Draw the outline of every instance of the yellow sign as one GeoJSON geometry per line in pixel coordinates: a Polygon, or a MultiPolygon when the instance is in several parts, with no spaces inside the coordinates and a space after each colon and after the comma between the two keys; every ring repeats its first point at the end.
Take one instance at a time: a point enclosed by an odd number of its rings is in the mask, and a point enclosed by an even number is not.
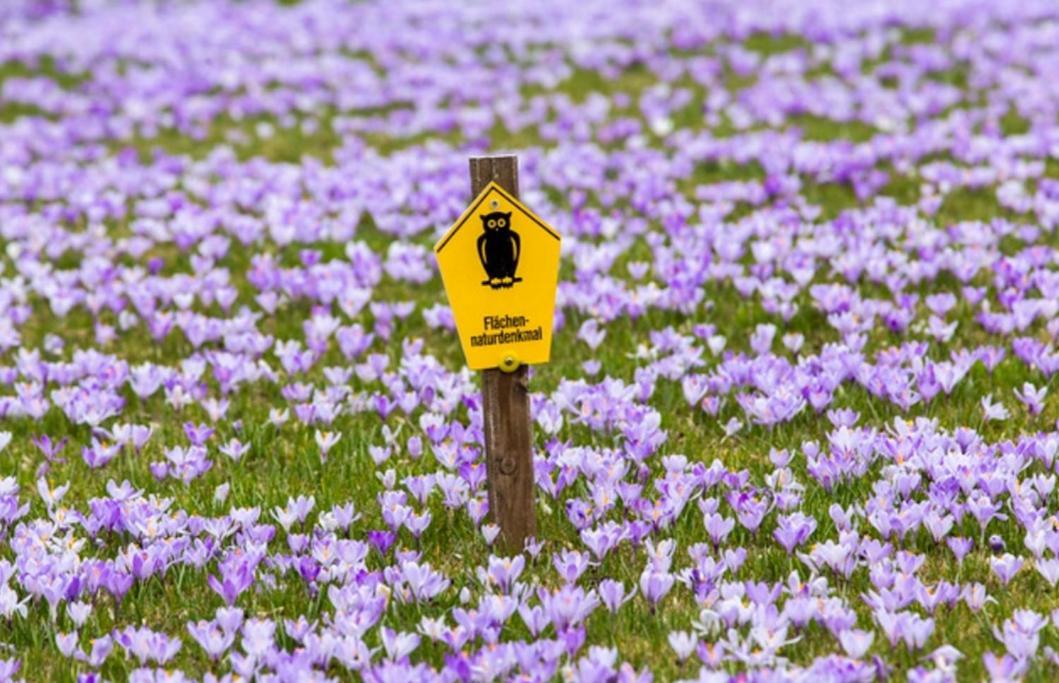
{"type": "Polygon", "coordinates": [[[560,237],[557,233],[496,183],[489,183],[433,248],[454,317],[461,344],[469,367],[474,370],[498,367],[510,371],[519,365],[545,363],[549,360],[560,257],[560,237]]]}

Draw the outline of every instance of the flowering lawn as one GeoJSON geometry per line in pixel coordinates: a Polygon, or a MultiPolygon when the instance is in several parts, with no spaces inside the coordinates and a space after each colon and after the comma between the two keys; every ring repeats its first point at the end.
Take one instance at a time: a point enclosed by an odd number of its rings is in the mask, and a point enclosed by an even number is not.
{"type": "Polygon", "coordinates": [[[1059,674],[1059,387],[1059,16],[1055,0],[796,0],[518,0],[513,2],[4,0],[0,19],[0,680],[606,680],[932,680],[1054,680],[1059,674]],[[552,363],[531,370],[539,538],[508,557],[488,516],[478,375],[466,370],[430,247],[470,200],[467,157],[502,149],[519,153],[522,199],[564,236],[552,363]]]}

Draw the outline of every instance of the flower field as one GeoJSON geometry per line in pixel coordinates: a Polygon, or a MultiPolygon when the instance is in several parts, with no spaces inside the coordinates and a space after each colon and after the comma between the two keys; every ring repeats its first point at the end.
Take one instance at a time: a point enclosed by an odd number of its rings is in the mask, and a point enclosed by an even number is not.
{"type": "Polygon", "coordinates": [[[1055,680],[1059,675],[1059,342],[1059,6],[1052,0],[723,0],[518,0],[510,2],[6,0],[0,16],[0,680],[730,681],[1055,680]],[[431,248],[471,200],[467,158],[502,150],[519,154],[521,199],[563,236],[552,362],[530,370],[538,537],[510,555],[488,510],[480,377],[466,368],[431,248]]]}

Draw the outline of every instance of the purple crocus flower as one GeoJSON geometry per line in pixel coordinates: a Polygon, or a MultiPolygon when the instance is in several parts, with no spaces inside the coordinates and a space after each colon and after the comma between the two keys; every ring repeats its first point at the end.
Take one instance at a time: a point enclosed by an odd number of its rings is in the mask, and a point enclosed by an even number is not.
{"type": "Polygon", "coordinates": [[[1015,556],[1010,553],[1006,553],[999,557],[992,557],[990,560],[990,566],[1000,579],[1004,585],[1008,584],[1021,568],[1023,564],[1023,558],[1015,556]]]}

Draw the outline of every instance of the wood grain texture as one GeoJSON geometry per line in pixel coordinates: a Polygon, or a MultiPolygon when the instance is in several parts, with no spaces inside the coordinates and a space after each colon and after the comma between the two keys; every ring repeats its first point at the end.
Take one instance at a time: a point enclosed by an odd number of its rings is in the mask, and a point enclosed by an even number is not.
{"type": "MultiPolygon", "coordinates": [[[[528,368],[522,365],[515,372],[506,373],[496,369],[484,370],[481,375],[487,479],[490,517],[500,527],[503,546],[510,552],[522,551],[526,539],[536,535],[535,494],[532,442],[532,428],[528,387],[528,368]]],[[[517,198],[519,194],[517,157],[512,154],[470,158],[471,197],[477,196],[488,183],[493,181],[517,198]]]]}

